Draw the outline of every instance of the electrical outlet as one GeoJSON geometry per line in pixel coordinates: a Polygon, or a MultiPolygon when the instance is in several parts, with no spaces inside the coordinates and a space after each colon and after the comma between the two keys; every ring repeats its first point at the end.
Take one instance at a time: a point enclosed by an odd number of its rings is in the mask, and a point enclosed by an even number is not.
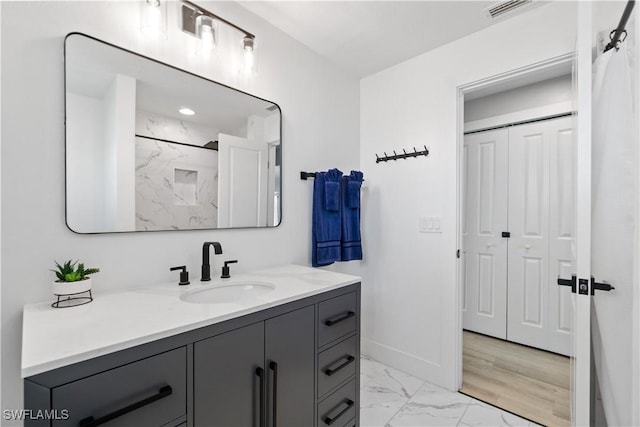
{"type": "Polygon", "coordinates": [[[419,232],[424,233],[441,233],[441,217],[435,217],[421,216],[419,219],[419,232]]]}

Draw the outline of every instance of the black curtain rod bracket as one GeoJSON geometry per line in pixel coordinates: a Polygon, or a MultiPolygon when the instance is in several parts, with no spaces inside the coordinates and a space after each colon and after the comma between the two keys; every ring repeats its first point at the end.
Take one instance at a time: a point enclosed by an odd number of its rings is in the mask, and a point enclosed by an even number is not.
{"type": "Polygon", "coordinates": [[[607,45],[604,50],[606,52],[613,48],[618,48],[619,42],[623,42],[626,38],[627,33],[625,28],[630,17],[633,9],[635,5],[635,0],[629,0],[626,5],[621,18],[618,25],[615,30],[611,31],[610,36],[610,41],[607,45]],[[624,38],[620,39],[624,34],[624,38]]]}

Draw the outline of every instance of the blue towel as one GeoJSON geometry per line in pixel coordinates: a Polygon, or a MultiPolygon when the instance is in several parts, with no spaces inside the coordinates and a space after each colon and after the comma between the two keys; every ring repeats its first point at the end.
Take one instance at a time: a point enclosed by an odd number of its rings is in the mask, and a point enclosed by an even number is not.
{"type": "Polygon", "coordinates": [[[325,210],[333,212],[339,212],[340,208],[340,180],[343,174],[340,170],[336,169],[331,169],[325,173],[325,210]]]}
{"type": "Polygon", "coordinates": [[[342,174],[340,170],[334,169],[327,173],[323,172],[317,172],[314,180],[313,203],[312,240],[312,265],[316,267],[328,265],[340,260],[341,254],[340,238],[341,234],[341,225],[340,204],[338,204],[338,209],[334,211],[327,209],[326,185],[327,181],[338,183],[342,174]]]}
{"type": "Polygon", "coordinates": [[[342,177],[341,181],[342,217],[341,252],[341,261],[359,260],[363,259],[362,254],[360,223],[360,191],[363,179],[363,173],[358,171],[351,171],[351,175],[342,177]]]}

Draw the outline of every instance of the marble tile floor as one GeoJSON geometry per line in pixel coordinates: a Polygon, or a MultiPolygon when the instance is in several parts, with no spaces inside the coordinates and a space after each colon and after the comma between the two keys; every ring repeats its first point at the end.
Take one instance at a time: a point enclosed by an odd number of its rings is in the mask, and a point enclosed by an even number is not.
{"type": "Polygon", "coordinates": [[[361,396],[360,423],[361,427],[382,426],[386,427],[405,426],[419,427],[436,426],[461,426],[465,427],[488,426],[538,426],[537,424],[462,394],[450,391],[423,381],[373,360],[363,356],[361,360],[361,396]]]}

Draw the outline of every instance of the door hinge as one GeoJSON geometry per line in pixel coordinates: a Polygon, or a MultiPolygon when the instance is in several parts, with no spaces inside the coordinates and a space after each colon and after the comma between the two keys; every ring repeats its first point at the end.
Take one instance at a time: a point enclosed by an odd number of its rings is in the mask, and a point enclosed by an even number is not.
{"type": "Polygon", "coordinates": [[[460,259],[461,257],[461,250],[459,249],[457,249],[456,254],[456,258],[460,259]]]}
{"type": "Polygon", "coordinates": [[[504,238],[510,238],[510,232],[503,232],[502,231],[501,236],[504,238]]]}

